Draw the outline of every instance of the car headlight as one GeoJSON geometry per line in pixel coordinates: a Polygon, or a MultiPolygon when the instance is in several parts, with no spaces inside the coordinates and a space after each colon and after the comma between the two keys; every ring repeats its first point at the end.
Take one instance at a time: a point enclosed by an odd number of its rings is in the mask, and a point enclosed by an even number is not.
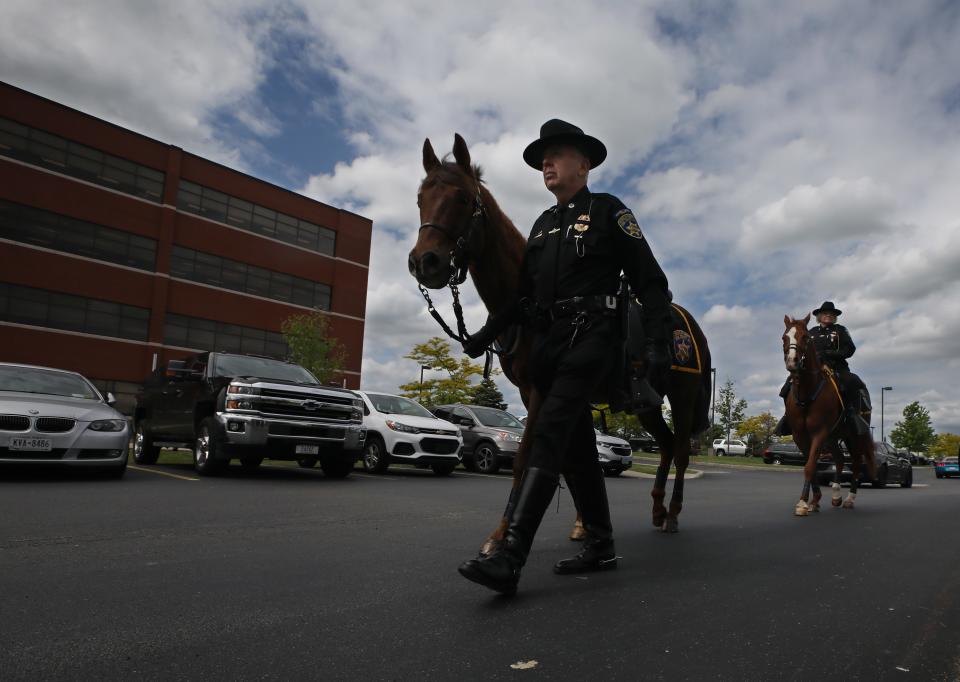
{"type": "Polygon", "coordinates": [[[512,432],[498,431],[496,434],[496,439],[509,442],[521,442],[522,438],[518,435],[512,432]]]}
{"type": "Polygon", "coordinates": [[[390,429],[401,432],[408,433],[417,434],[421,432],[418,428],[410,426],[391,420],[386,420],[386,424],[390,429]]]}
{"type": "Polygon", "coordinates": [[[123,430],[126,426],[126,421],[122,419],[106,419],[104,420],[96,420],[90,423],[88,427],[91,430],[102,432],[118,432],[123,430]]]}
{"type": "Polygon", "coordinates": [[[357,398],[352,400],[352,403],[354,407],[361,409],[363,408],[363,400],[359,398],[357,398]]]}
{"type": "Polygon", "coordinates": [[[230,384],[228,388],[228,393],[244,395],[259,395],[261,392],[260,388],[244,384],[230,384]]]}

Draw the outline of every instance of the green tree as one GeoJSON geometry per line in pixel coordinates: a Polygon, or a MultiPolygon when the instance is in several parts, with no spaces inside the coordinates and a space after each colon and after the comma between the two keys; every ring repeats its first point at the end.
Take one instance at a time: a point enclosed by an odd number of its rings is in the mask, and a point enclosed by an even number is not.
{"type": "Polygon", "coordinates": [[[948,456],[958,456],[960,453],[960,435],[946,432],[937,435],[936,440],[928,450],[928,454],[937,459],[941,459],[948,456]]]}
{"type": "Polygon", "coordinates": [[[931,423],[929,412],[915,400],[903,409],[903,419],[895,424],[890,434],[891,441],[896,447],[905,448],[914,452],[924,452],[935,442],[937,437],[931,423]]]}
{"type": "Polygon", "coordinates": [[[755,456],[761,453],[772,441],[778,420],[770,412],[766,411],[758,415],[746,418],[738,425],[737,434],[748,442],[751,454],[755,456]]]}
{"type": "Polygon", "coordinates": [[[314,374],[321,383],[327,383],[335,379],[342,371],[345,360],[346,352],[337,339],[329,335],[329,316],[319,311],[294,315],[284,320],[281,326],[282,335],[289,348],[288,360],[302,366],[314,374]]]}
{"type": "Polygon", "coordinates": [[[410,353],[403,357],[435,370],[425,377],[422,386],[418,377],[412,381],[399,386],[402,396],[417,400],[426,405],[438,405],[454,403],[470,403],[473,396],[474,388],[471,384],[471,377],[483,374],[483,367],[470,361],[466,356],[456,360],[452,355],[450,345],[446,340],[440,337],[432,337],[424,343],[416,344],[410,353]],[[438,371],[446,372],[446,376],[436,377],[438,371]]]}
{"type": "Polygon", "coordinates": [[[719,398],[716,405],[716,419],[721,428],[719,438],[726,438],[728,434],[732,435],[737,432],[739,426],[744,420],[747,407],[747,402],[743,399],[738,399],[735,393],[733,381],[729,377],[719,391],[719,398]]]}
{"type": "Polygon", "coordinates": [[[473,388],[472,403],[476,405],[485,406],[505,410],[507,407],[502,394],[495,382],[490,378],[485,378],[473,388]]]}

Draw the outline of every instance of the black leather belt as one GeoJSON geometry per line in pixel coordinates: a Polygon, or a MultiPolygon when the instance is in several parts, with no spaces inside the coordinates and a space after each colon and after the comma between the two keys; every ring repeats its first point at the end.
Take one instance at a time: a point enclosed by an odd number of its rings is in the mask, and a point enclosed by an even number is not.
{"type": "Polygon", "coordinates": [[[618,300],[616,296],[610,295],[589,295],[587,296],[579,296],[561,300],[554,303],[549,310],[550,316],[554,319],[572,316],[582,313],[603,313],[614,314],[618,306],[618,300]]]}

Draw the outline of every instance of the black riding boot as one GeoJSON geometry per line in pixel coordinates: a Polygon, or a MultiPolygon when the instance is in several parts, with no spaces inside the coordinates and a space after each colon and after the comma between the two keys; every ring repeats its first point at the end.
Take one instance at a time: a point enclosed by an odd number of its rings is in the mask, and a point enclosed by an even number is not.
{"type": "Polygon", "coordinates": [[[530,550],[534,536],[557,487],[559,478],[558,473],[534,467],[528,469],[523,476],[509,525],[500,549],[487,557],[469,560],[460,565],[459,572],[468,579],[498,592],[511,595],[516,592],[520,574],[530,550]]]}
{"type": "Polygon", "coordinates": [[[594,571],[615,569],[617,565],[617,558],[612,537],[612,529],[603,473],[598,466],[583,472],[578,472],[567,477],[573,480],[578,497],[578,504],[587,535],[581,551],[576,556],[559,561],[554,567],[554,572],[560,574],[581,573],[594,571]]]}
{"type": "Polygon", "coordinates": [[[634,412],[639,413],[645,412],[656,409],[659,410],[662,404],[663,399],[651,385],[646,377],[634,377],[631,382],[632,392],[632,408],[634,412]]]}

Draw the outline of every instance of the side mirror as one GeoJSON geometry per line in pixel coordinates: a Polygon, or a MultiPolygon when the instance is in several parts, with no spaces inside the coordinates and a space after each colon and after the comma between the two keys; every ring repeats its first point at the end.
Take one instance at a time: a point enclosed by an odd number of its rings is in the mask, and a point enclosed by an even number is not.
{"type": "Polygon", "coordinates": [[[459,424],[467,427],[471,427],[475,426],[474,420],[468,417],[461,417],[459,420],[459,424]]]}
{"type": "Polygon", "coordinates": [[[108,392],[106,398],[106,403],[109,405],[113,405],[116,403],[116,399],[112,392],[108,392]]]}

